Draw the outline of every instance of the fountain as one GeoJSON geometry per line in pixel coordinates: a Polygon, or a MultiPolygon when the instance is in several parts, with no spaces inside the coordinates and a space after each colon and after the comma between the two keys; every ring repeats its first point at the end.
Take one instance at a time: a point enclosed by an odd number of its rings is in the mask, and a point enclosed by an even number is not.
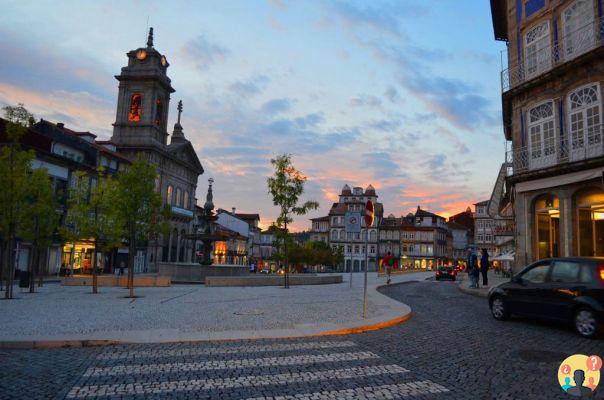
{"type": "MultiPolygon", "coordinates": [[[[193,225],[194,233],[186,236],[187,239],[196,241],[198,240],[202,242],[203,258],[200,265],[212,265],[212,261],[210,257],[213,248],[212,244],[220,238],[215,233],[215,228],[214,223],[217,219],[213,211],[214,208],[213,199],[212,185],[214,181],[211,177],[208,180],[209,184],[202,215],[198,215],[198,219],[197,223],[193,225]]],[[[195,253],[195,248],[192,249],[195,253]]]]}

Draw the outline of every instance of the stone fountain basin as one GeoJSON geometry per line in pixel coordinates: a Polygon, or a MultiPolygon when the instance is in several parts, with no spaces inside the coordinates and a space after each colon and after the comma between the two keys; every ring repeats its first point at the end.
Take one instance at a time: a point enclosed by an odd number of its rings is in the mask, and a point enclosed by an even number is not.
{"type": "Polygon", "coordinates": [[[236,277],[249,276],[249,266],[241,265],[212,265],[208,266],[195,263],[159,263],[158,268],[158,275],[170,277],[172,283],[206,283],[206,277],[236,277]]]}

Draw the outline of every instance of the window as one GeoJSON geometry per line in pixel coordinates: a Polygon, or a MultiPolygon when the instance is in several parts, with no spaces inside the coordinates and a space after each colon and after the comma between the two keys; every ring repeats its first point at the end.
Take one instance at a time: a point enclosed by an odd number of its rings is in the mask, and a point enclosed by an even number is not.
{"type": "Polygon", "coordinates": [[[332,240],[337,240],[338,238],[337,232],[336,230],[332,230],[331,235],[332,236],[332,240]]]}
{"type": "Polygon", "coordinates": [[[551,67],[551,49],[550,44],[549,21],[545,21],[531,29],[525,34],[524,41],[524,56],[525,80],[546,71],[551,67]]]}
{"type": "Polygon", "coordinates": [[[142,94],[133,94],[131,98],[128,117],[128,121],[133,122],[140,122],[142,114],[142,94]]]}
{"type": "Polygon", "coordinates": [[[551,276],[550,280],[553,282],[562,283],[570,283],[577,282],[579,277],[579,264],[574,262],[564,261],[556,261],[552,268],[551,276]]]}
{"type": "Polygon", "coordinates": [[[594,28],[593,24],[594,20],[594,9],[592,0],[577,0],[570,6],[564,10],[562,14],[564,55],[566,60],[573,58],[591,49],[595,42],[594,28]]]}
{"type": "Polygon", "coordinates": [[[576,90],[569,95],[568,99],[570,116],[569,116],[571,148],[571,160],[578,160],[595,155],[600,155],[600,151],[599,147],[602,142],[601,118],[599,85],[595,83],[576,90]]]}
{"type": "Polygon", "coordinates": [[[376,246],[372,245],[370,247],[370,252],[371,254],[375,254],[375,247],[376,246]]]}
{"type": "Polygon", "coordinates": [[[168,205],[172,205],[173,199],[173,188],[170,184],[167,189],[167,193],[166,202],[168,205]]]}
{"type": "Polygon", "coordinates": [[[547,273],[549,269],[549,263],[542,263],[536,265],[527,271],[523,273],[520,277],[521,280],[525,282],[538,283],[544,283],[547,273]]]}
{"type": "Polygon", "coordinates": [[[582,283],[588,283],[597,282],[598,280],[597,274],[598,270],[593,264],[587,263],[581,264],[581,268],[579,280],[582,283]]]}
{"type": "Polygon", "coordinates": [[[176,192],[175,205],[179,207],[181,207],[182,206],[181,201],[181,189],[177,187],[176,192]]]}
{"type": "Polygon", "coordinates": [[[356,245],[354,247],[354,253],[357,254],[359,253],[359,247],[360,246],[356,245]]]}
{"type": "Polygon", "coordinates": [[[555,123],[554,106],[553,101],[550,100],[529,110],[528,119],[529,143],[530,155],[529,166],[540,168],[550,165],[555,161],[555,123]]]}
{"type": "Polygon", "coordinates": [[[163,105],[162,100],[158,98],[156,101],[156,108],[155,113],[154,124],[157,126],[161,126],[162,122],[163,112],[163,105]]]}
{"type": "Polygon", "coordinates": [[[347,245],[347,252],[348,254],[352,253],[352,247],[351,245],[347,245]]]}

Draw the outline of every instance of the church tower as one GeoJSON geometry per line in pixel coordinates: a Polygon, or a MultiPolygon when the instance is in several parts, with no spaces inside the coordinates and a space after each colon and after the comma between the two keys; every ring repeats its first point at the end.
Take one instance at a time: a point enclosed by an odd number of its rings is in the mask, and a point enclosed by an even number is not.
{"type": "Polygon", "coordinates": [[[116,118],[114,125],[112,140],[119,148],[124,149],[131,147],[157,147],[164,148],[167,144],[167,124],[170,96],[175,91],[171,85],[171,81],[167,74],[168,63],[165,56],[159,53],[153,46],[153,28],[150,28],[146,47],[133,50],[127,53],[128,59],[128,65],[122,68],[120,75],[114,76],[119,82],[119,89],[116,118]]]}

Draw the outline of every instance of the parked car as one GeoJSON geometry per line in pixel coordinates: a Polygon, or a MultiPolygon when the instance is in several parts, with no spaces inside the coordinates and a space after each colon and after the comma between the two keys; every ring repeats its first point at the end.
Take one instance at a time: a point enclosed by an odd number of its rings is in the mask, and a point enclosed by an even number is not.
{"type": "Polygon", "coordinates": [[[456,280],[457,271],[452,267],[446,266],[441,266],[436,269],[435,278],[437,280],[446,279],[450,279],[454,281],[456,280]]]}
{"type": "Polygon", "coordinates": [[[505,320],[514,314],[540,318],[572,322],[577,332],[583,336],[590,338],[596,336],[604,320],[604,258],[557,258],[540,260],[526,267],[519,273],[511,278],[510,282],[506,282],[492,288],[489,292],[489,303],[492,315],[496,320],[505,320]]]}

